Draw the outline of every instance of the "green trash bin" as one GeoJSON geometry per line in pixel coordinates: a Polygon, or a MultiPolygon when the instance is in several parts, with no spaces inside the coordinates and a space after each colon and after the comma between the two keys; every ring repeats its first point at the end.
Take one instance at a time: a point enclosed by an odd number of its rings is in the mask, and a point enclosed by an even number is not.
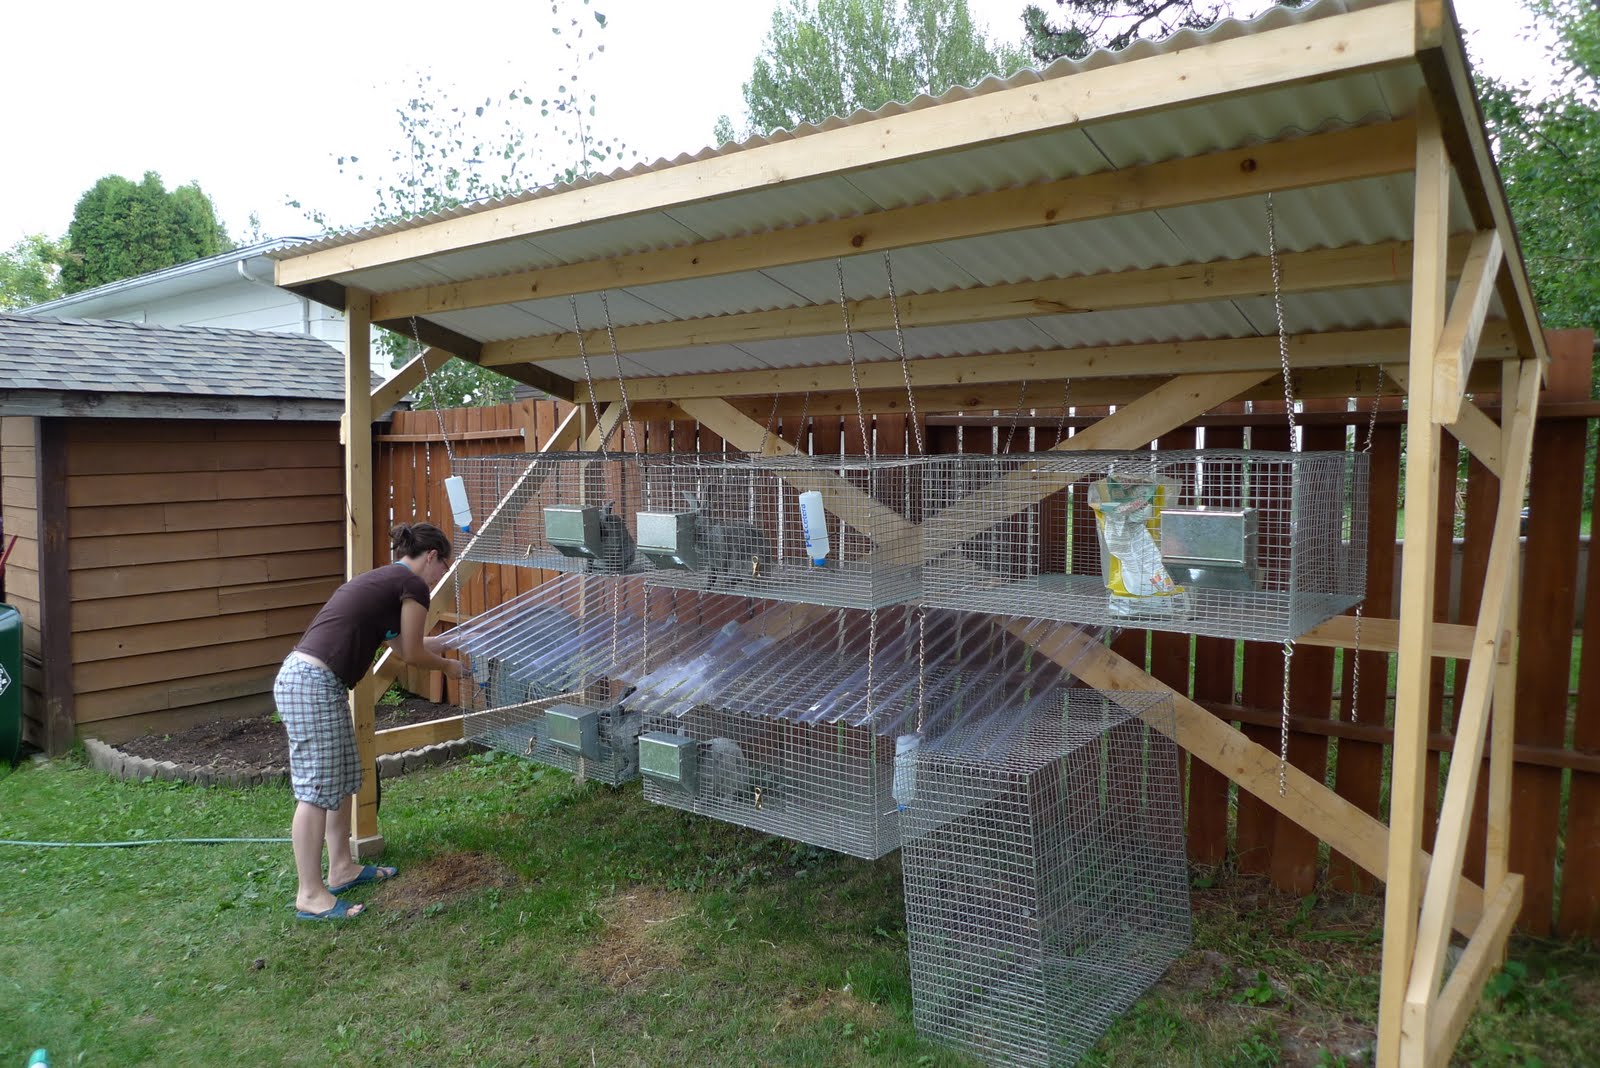
{"type": "Polygon", "coordinates": [[[8,605],[0,604],[0,760],[9,765],[15,764],[20,754],[22,727],[22,700],[23,696],[22,673],[23,628],[20,612],[8,605]]]}

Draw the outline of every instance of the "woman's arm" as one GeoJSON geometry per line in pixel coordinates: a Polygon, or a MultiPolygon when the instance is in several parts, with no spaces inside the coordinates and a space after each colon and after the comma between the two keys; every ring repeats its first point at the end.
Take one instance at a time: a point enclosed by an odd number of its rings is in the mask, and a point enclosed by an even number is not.
{"type": "Polygon", "coordinates": [[[417,601],[408,599],[402,602],[400,636],[391,645],[402,660],[414,667],[438,670],[453,678],[463,678],[467,673],[467,667],[462,661],[445,659],[437,654],[438,644],[424,636],[427,620],[427,609],[417,601]]]}

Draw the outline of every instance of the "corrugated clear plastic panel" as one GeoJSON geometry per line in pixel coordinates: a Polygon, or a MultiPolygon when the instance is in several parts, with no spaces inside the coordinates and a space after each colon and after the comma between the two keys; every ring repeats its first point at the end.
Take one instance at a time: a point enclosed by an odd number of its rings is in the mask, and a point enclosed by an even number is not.
{"type": "Polygon", "coordinates": [[[1369,461],[1365,453],[1246,450],[1147,451],[974,455],[932,458],[924,472],[924,601],[931,605],[1091,624],[1135,627],[1278,642],[1293,638],[1361,601],[1365,588],[1369,461]]]}
{"type": "Polygon", "coordinates": [[[917,749],[896,793],[910,799],[902,816],[904,882],[915,1023],[921,1034],[1000,1066],[1074,1065],[1118,1015],[1127,1009],[1190,944],[1191,929],[1178,764],[1169,696],[1149,693],[1114,693],[1076,688],[1048,690],[1023,707],[996,705],[917,749]]]}

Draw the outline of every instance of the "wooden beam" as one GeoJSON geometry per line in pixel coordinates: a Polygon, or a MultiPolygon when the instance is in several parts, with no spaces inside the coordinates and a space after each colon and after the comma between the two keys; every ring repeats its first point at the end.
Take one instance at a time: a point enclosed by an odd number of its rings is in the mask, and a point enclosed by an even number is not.
{"type": "Polygon", "coordinates": [[[1490,146],[1460,33],[1448,4],[1441,0],[1413,0],[1415,54],[1441,127],[1441,132],[1477,230],[1496,230],[1505,248],[1504,270],[1497,275],[1497,287],[1517,338],[1520,353],[1539,360],[1542,374],[1549,363],[1549,355],[1522,255],[1517,233],[1490,146]]]}
{"type": "MultiPolygon", "coordinates": [[[[1168,375],[1177,367],[1188,373],[1278,369],[1280,357],[1277,337],[1243,337],[1174,342],[1006,352],[967,356],[922,357],[909,361],[906,367],[921,408],[922,391],[941,387],[1007,384],[1015,397],[1016,383],[1168,375]]],[[[694,397],[765,397],[811,393],[849,393],[853,395],[848,364],[829,364],[818,366],[754,369],[712,373],[628,378],[627,395],[636,403],[652,398],[664,400],[694,397]]],[[[1404,327],[1291,335],[1288,339],[1291,370],[1338,367],[1365,369],[1407,358],[1410,330],[1404,327]]],[[[906,380],[897,360],[864,362],[857,365],[861,391],[893,391],[904,402],[906,380]]],[[[1501,322],[1487,326],[1482,343],[1483,357],[1494,360],[1517,357],[1509,331],[1501,322]]],[[[594,381],[596,398],[603,402],[621,400],[621,390],[614,378],[594,381]]]]}
{"type": "Polygon", "coordinates": [[[1494,290],[1494,284],[1503,260],[1503,250],[1499,232],[1491,230],[1478,233],[1472,239],[1436,352],[1434,363],[1436,418],[1444,425],[1452,425],[1465,398],[1465,388],[1494,290]]]}
{"type": "Polygon", "coordinates": [[[1406,1001],[1407,1033],[1430,1031],[1429,1013],[1442,978],[1450,935],[1447,921],[1453,909],[1457,874],[1464,860],[1500,652],[1506,639],[1503,629],[1509,573],[1519,567],[1520,511],[1531,458],[1538,394],[1538,375],[1528,374],[1520,384],[1510,422],[1514,438],[1507,471],[1500,481],[1500,493],[1465,691],[1455,711],[1456,740],[1434,845],[1434,865],[1424,891],[1414,959],[1406,1001]]]}
{"type": "Polygon", "coordinates": [[[1413,273],[1405,493],[1404,555],[1401,577],[1401,646],[1397,682],[1377,1058],[1378,1068],[1395,1068],[1420,1061],[1426,1035],[1405,1031],[1405,998],[1411,970],[1422,872],[1416,858],[1421,851],[1430,659],[1419,652],[1432,648],[1434,590],[1436,565],[1435,536],[1440,491],[1440,429],[1435,419],[1433,361],[1444,323],[1446,291],[1445,259],[1449,209],[1450,167],[1433,104],[1425,93],[1419,96],[1419,127],[1414,214],[1415,263],[1413,273]]]}
{"type": "MultiPolygon", "coordinates": [[[[1285,767],[1285,795],[1279,796],[1279,755],[1251,741],[1231,725],[1158,680],[1078,628],[1066,624],[1033,647],[1115,700],[1119,692],[1157,692],[1171,696],[1172,717],[1161,707],[1148,720],[1153,728],[1171,735],[1189,752],[1377,877],[1384,878],[1392,859],[1389,849],[1390,833],[1382,823],[1293,765],[1285,767]]],[[[1463,879],[1457,902],[1456,928],[1468,934],[1477,926],[1484,905],[1481,889],[1463,879]]],[[[1429,857],[1419,849],[1411,863],[1426,870],[1429,857]]],[[[1012,631],[1029,641],[1020,623],[1012,631]]]]}
{"type": "MultiPolygon", "coordinates": [[[[1463,396],[1457,401],[1452,419],[1441,424],[1477,459],[1498,478],[1501,474],[1503,459],[1502,427],[1496,424],[1468,398],[1463,396]]],[[[1404,367],[1394,366],[1385,368],[1385,372],[1405,392],[1409,394],[1410,374],[1404,367]]],[[[1485,376],[1478,374],[1476,380],[1482,382],[1485,376]]],[[[1466,381],[1470,384],[1474,380],[1470,376],[1466,381]]]]}
{"type": "Polygon", "coordinates": [[[412,289],[374,298],[377,318],[402,318],[625,287],[706,278],[942,241],[1161,210],[1218,200],[1406,173],[1414,164],[1415,124],[1406,119],[1187,158],[1068,178],[1027,187],[990,192],[788,228],[777,239],[770,233],[740,236],[469,281],[412,289]]]}
{"type": "Polygon", "coordinates": [[[425,371],[439,368],[450,357],[450,353],[435,349],[426,349],[398,371],[394,376],[372,391],[371,398],[371,412],[375,418],[390,410],[411,390],[424,380],[425,371]]]}
{"type": "Polygon", "coordinates": [[[390,755],[462,738],[465,715],[457,715],[378,731],[375,735],[377,756],[390,755]]]}
{"type": "MultiPolygon", "coordinates": [[[[443,357],[436,363],[430,355],[429,368],[436,368],[453,355],[470,363],[481,364],[483,344],[475,339],[427,319],[412,317],[373,322],[374,326],[381,327],[424,346],[424,351],[435,350],[443,357]]],[[[575,384],[566,378],[535,365],[496,369],[502,375],[563,400],[573,400],[575,384]]]]}
{"type": "MultiPolygon", "coordinates": [[[[346,325],[344,459],[346,578],[350,579],[374,567],[374,538],[370,363],[371,345],[370,294],[355,288],[346,288],[345,321],[346,325]]],[[[351,690],[350,705],[363,781],[356,799],[352,831],[354,852],[359,858],[381,854],[385,844],[378,823],[374,707],[378,693],[375,683],[364,678],[351,690]]]]}
{"type": "MultiPolygon", "coordinates": [[[[1342,615],[1325,621],[1296,639],[1296,643],[1310,646],[1352,649],[1357,647],[1354,616],[1342,615]]],[[[1464,658],[1471,655],[1475,630],[1469,626],[1435,623],[1431,656],[1443,658],[1464,658]]],[[[1400,620],[1367,616],[1363,619],[1359,645],[1363,651],[1394,653],[1399,651],[1400,620]]]]}
{"type": "MultiPolygon", "coordinates": [[[[1272,258],[1258,257],[909,295],[898,300],[901,326],[909,328],[1079,314],[1264,297],[1273,294],[1272,258]]],[[[622,352],[641,353],[841,334],[843,317],[838,304],[821,304],[693,319],[671,320],[615,328],[615,342],[622,352]]],[[[1293,294],[1397,284],[1408,280],[1409,242],[1386,243],[1281,254],[1281,292],[1293,294]]],[[[585,351],[602,351],[610,343],[604,328],[578,335],[565,331],[485,343],[479,363],[494,368],[530,361],[567,360],[585,351]]],[[[889,298],[852,301],[848,318],[855,332],[894,329],[895,310],[889,298]]],[[[1468,252],[1463,241],[1451,267],[1457,270],[1468,252]]]]}
{"type": "MultiPolygon", "coordinates": [[[[1515,731],[1517,679],[1520,638],[1521,568],[1513,568],[1507,576],[1505,624],[1510,636],[1505,661],[1496,666],[1495,690],[1491,724],[1490,761],[1485,834],[1485,890],[1496,894],[1509,875],[1511,799],[1516,759],[1515,731]]],[[[1520,365],[1504,364],[1502,396],[1507,403],[1519,395],[1522,377],[1542,378],[1540,368],[1531,360],[1520,365]]],[[[1512,449],[1513,418],[1503,418],[1505,450],[1512,449]]]]}
{"type": "Polygon", "coordinates": [[[1504,960],[1505,948],[1522,906],[1524,882],[1522,875],[1509,875],[1487,902],[1482,919],[1472,935],[1437,1002],[1426,1040],[1426,1063],[1429,1068],[1446,1068],[1461,1034],[1480,1000],[1483,988],[1492,970],[1504,960]]]}
{"type": "Polygon", "coordinates": [[[1095,68],[826,131],[608,181],[602,181],[312,251],[288,254],[276,264],[276,283],[287,286],[419,258],[570,229],[588,223],[707,202],[776,185],[886,167],[947,152],[1079,127],[1104,119],[1203,104],[1244,93],[1412,62],[1415,47],[1412,5],[1396,3],[1095,68]]]}

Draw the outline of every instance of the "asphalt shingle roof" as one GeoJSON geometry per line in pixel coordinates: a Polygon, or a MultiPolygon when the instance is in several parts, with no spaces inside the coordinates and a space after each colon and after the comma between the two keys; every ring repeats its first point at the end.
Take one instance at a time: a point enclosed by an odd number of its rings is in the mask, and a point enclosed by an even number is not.
{"type": "Polygon", "coordinates": [[[129,323],[117,321],[52,318],[0,313],[0,389],[121,393],[343,401],[343,356],[337,349],[318,339],[282,333],[129,323]]]}

